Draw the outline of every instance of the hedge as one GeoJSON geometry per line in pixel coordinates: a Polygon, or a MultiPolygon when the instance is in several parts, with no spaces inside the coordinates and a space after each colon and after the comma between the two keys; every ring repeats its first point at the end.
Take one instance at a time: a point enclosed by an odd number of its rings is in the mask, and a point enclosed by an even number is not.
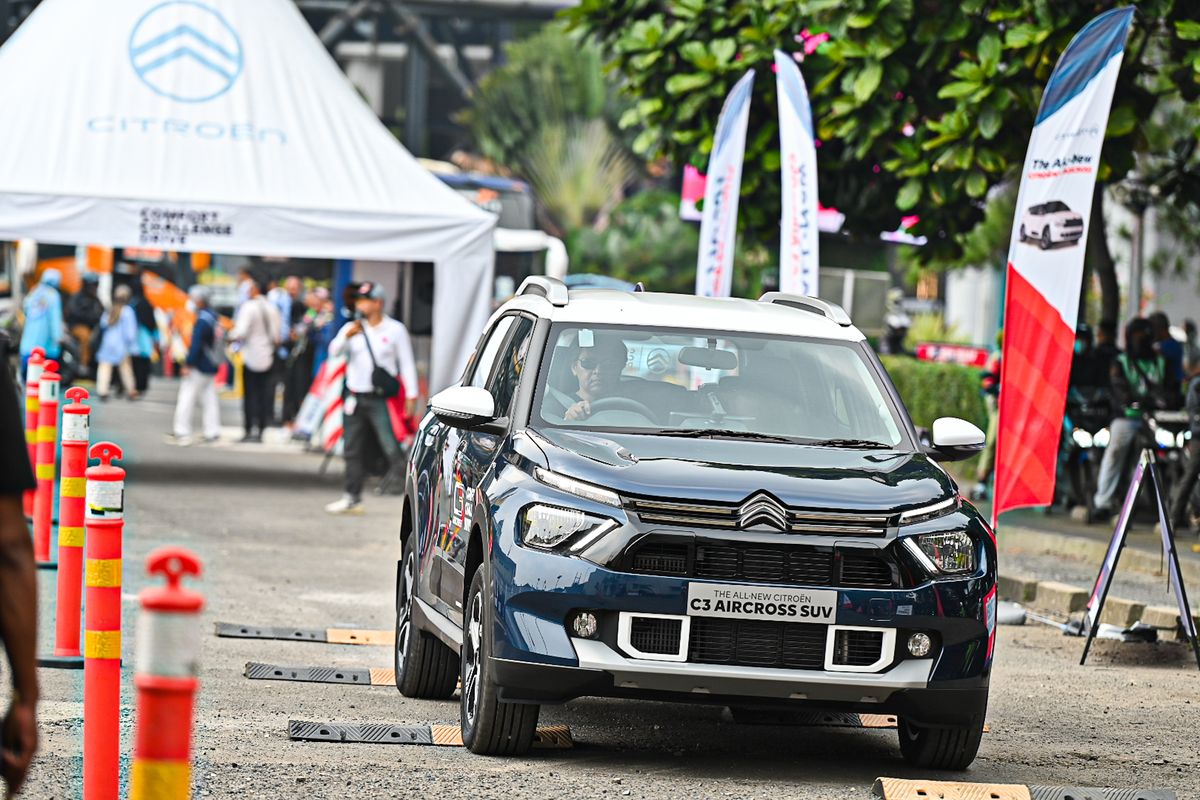
{"type": "Polygon", "coordinates": [[[980,370],[959,365],[919,361],[913,358],[901,356],[883,356],[881,359],[916,425],[928,428],[937,417],[953,416],[967,420],[986,430],[988,421],[986,405],[980,390],[980,370]]]}

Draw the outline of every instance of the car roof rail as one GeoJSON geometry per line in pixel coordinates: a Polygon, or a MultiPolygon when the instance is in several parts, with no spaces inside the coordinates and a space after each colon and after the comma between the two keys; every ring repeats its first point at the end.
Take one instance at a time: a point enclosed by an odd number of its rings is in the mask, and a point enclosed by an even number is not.
{"type": "Polygon", "coordinates": [[[565,307],[568,302],[568,287],[558,279],[546,276],[529,276],[521,284],[517,292],[517,296],[531,295],[543,297],[552,305],[558,307],[565,307]]]}
{"type": "Polygon", "coordinates": [[[821,315],[844,328],[852,326],[852,320],[841,306],[814,297],[774,291],[765,293],[760,297],[759,301],[785,306],[821,315]]]}

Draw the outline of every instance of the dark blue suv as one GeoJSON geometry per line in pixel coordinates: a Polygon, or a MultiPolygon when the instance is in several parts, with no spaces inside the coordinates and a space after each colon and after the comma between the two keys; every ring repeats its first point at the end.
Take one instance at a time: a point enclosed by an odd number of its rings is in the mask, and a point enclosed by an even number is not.
{"type": "Polygon", "coordinates": [[[908,761],[925,767],[962,769],[975,758],[984,722],[995,631],[996,548],[993,533],[937,461],[965,458],[983,447],[983,435],[974,424],[939,418],[924,446],[877,357],[841,308],[810,298],[771,293],[757,301],[604,290],[571,290],[550,278],[531,278],[490,320],[460,384],[433,396],[408,464],[397,581],[396,681],[409,697],[448,698],[460,680],[463,743],[477,754],[519,754],[531,747],[540,705],[591,695],[711,703],[744,710],[800,708],[898,715],[901,751],[908,761]]]}

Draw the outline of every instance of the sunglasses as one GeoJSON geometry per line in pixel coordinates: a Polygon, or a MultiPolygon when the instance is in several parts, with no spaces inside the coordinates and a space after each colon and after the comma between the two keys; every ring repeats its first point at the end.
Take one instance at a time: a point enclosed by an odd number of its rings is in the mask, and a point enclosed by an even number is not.
{"type": "Polygon", "coordinates": [[[580,366],[584,369],[590,371],[595,370],[601,367],[611,369],[623,368],[623,363],[613,360],[602,360],[584,357],[577,360],[580,366]]]}

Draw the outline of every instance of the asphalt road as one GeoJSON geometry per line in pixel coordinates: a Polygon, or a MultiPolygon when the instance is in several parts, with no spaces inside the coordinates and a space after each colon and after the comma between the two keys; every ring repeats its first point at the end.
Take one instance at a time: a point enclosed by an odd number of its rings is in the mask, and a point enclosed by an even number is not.
{"type": "MultiPolygon", "coordinates": [[[[542,724],[569,724],[578,745],[568,751],[542,751],[521,759],[482,759],[460,748],[289,742],[288,719],[332,722],[457,723],[457,703],[406,700],[391,687],[364,687],[246,680],[242,671],[249,660],[292,666],[391,667],[391,648],[215,638],[214,621],[301,627],[391,628],[398,500],[368,496],[366,517],[327,518],[320,508],[339,493],[336,465],[327,478],[318,477],[319,458],[266,445],[177,447],[164,442],[171,411],[171,385],[163,381],[140,403],[113,402],[96,407],[94,433],[121,443],[128,455],[122,742],[128,770],[133,724],[132,668],[138,591],[147,584],[142,565],[149,550],[171,543],[189,547],[204,560],[205,627],[202,682],[195,734],[194,794],[198,797],[281,798],[485,797],[804,798],[866,798],[877,775],[1052,785],[1151,786],[1175,789],[1181,798],[1200,796],[1200,764],[1196,757],[1200,674],[1181,645],[1098,642],[1087,667],[1077,666],[1082,642],[1041,626],[1000,629],[989,722],[978,760],[966,774],[919,774],[901,763],[893,731],[737,725],[717,707],[592,700],[542,710],[542,724]]],[[[82,680],[79,672],[43,670],[42,748],[25,796],[60,799],[81,796],[82,680]]],[[[51,649],[53,573],[42,572],[43,652],[51,649]]],[[[1026,559],[1022,571],[1037,570],[1037,559],[1026,559]]],[[[228,424],[238,419],[232,406],[225,407],[228,424]]]]}

